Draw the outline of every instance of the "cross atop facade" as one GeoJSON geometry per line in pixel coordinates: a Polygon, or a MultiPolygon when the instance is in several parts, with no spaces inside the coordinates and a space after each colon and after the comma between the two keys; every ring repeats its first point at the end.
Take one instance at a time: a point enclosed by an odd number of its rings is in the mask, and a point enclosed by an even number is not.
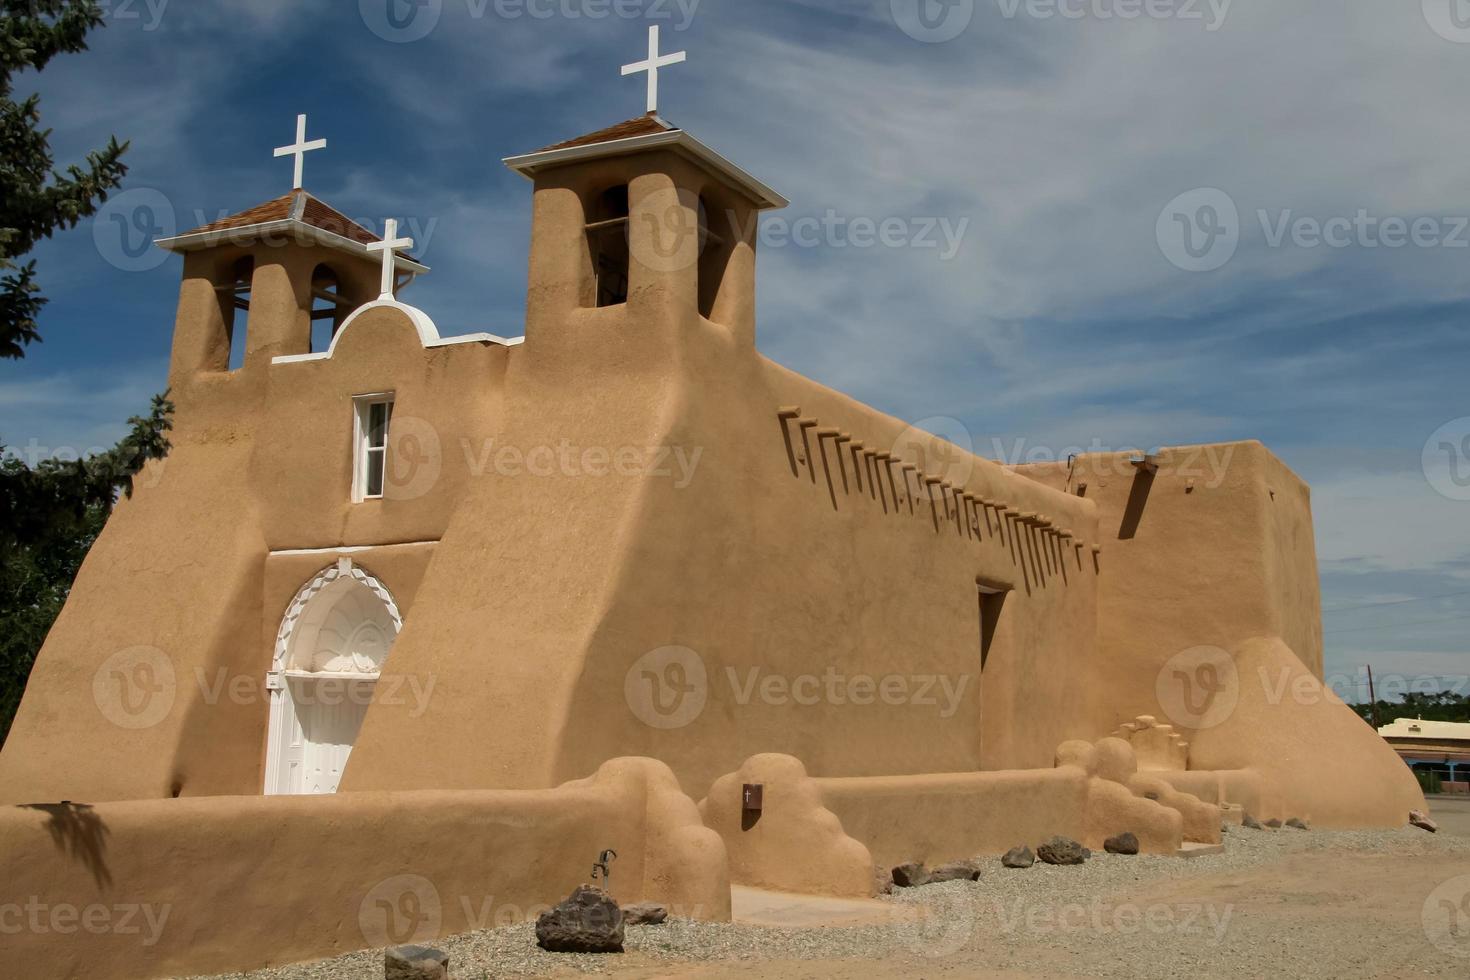
{"type": "Polygon", "coordinates": [[[660,55],[659,50],[660,29],[657,24],[649,27],[649,51],[648,60],[623,66],[621,71],[623,76],[648,72],[648,98],[647,111],[651,114],[658,111],[658,81],[659,69],[685,62],[687,55],[686,51],[667,55],[660,55]]]}
{"type": "Polygon", "coordinates": [[[295,161],[293,191],[303,188],[304,158],[306,153],[324,148],[328,145],[325,139],[308,142],[306,138],[307,117],[304,113],[297,116],[297,127],[296,144],[275,149],[274,157],[295,156],[295,161]]]}
{"type": "Polygon", "coordinates": [[[396,276],[396,258],[399,251],[413,248],[415,242],[410,238],[397,238],[398,226],[396,219],[388,219],[385,224],[385,234],[382,241],[365,246],[369,252],[383,252],[380,300],[390,300],[394,298],[394,287],[396,276]]]}

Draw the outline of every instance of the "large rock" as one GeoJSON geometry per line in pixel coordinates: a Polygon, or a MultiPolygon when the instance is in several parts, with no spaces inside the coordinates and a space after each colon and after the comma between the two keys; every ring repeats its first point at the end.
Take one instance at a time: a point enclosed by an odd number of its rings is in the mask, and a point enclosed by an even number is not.
{"type": "Polygon", "coordinates": [[[1242,826],[1247,829],[1258,830],[1264,830],[1263,825],[1254,817],[1248,813],[1244,813],[1242,820],[1242,826]]]}
{"type": "Polygon", "coordinates": [[[930,879],[929,874],[922,863],[910,862],[895,867],[892,871],[893,884],[897,887],[904,888],[918,887],[928,883],[930,879]]]}
{"type": "Polygon", "coordinates": [[[1032,867],[1035,862],[1035,855],[1027,845],[1021,845],[1010,850],[1000,859],[1004,867],[1016,869],[1023,869],[1032,867]]]}
{"type": "Polygon", "coordinates": [[[1137,855],[1139,851],[1139,842],[1136,836],[1130,832],[1125,833],[1109,838],[1105,841],[1104,848],[1109,853],[1121,855],[1137,855]]]}
{"type": "Polygon", "coordinates": [[[385,951],[384,980],[449,980],[449,956],[443,952],[433,948],[416,946],[404,946],[385,951]]]}
{"type": "Polygon", "coordinates": [[[1264,827],[1271,829],[1281,829],[1283,825],[1282,820],[1274,818],[1264,822],[1264,827]]]}
{"type": "Polygon", "coordinates": [[[1037,857],[1045,863],[1053,865],[1081,865],[1091,856],[1091,852],[1079,843],[1070,839],[1058,836],[1037,848],[1037,857]]]}
{"type": "Polygon", "coordinates": [[[1409,819],[1410,825],[1427,831],[1431,833],[1437,833],[1438,828],[1437,823],[1422,811],[1412,810],[1409,815],[1409,819]]]}
{"type": "Polygon", "coordinates": [[[1307,823],[1299,818],[1292,817],[1286,821],[1285,826],[1291,828],[1301,830],[1309,830],[1309,827],[1307,823]]]}
{"type": "Polygon", "coordinates": [[[567,900],[539,916],[536,925],[538,945],[549,952],[582,953],[622,953],[625,935],[623,913],[615,901],[603,891],[592,886],[584,885],[577,888],[567,900]]]}
{"type": "Polygon", "coordinates": [[[624,926],[662,925],[667,919],[668,913],[666,907],[655,903],[639,903],[622,908],[624,926]]]}
{"type": "Polygon", "coordinates": [[[981,868],[977,862],[970,860],[948,863],[937,868],[929,875],[926,885],[950,881],[978,881],[981,875],[981,868]]]}

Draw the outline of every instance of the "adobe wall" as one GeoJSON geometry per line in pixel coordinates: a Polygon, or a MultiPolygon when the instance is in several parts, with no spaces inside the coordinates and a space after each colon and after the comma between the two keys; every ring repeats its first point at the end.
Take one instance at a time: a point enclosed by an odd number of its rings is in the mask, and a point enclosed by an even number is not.
{"type": "Polygon", "coordinates": [[[609,762],[593,777],[553,790],[529,792],[453,792],[345,794],[315,797],[228,797],[0,809],[0,874],[7,884],[0,911],[9,962],[39,964],[45,975],[125,980],[236,972],[336,956],[354,950],[419,942],[531,919],[585,881],[603,848],[617,850],[609,889],[619,902],[657,901],[678,917],[729,921],[729,886],[724,848],[717,834],[700,826],[698,812],[666,768],[646,759],[609,762]],[[285,896],[310,896],[311,901],[282,901],[285,896]]]}
{"type": "Polygon", "coordinates": [[[1129,453],[1079,456],[1070,475],[1067,464],[1025,465],[1016,471],[1045,485],[1078,493],[1082,484],[1098,509],[1105,545],[1098,584],[1098,652],[1109,667],[1098,680],[1114,727],[1146,714],[1171,723],[1189,744],[1189,770],[1251,770],[1262,780],[1259,789],[1248,780],[1235,784],[1249,797],[1272,817],[1301,817],[1319,825],[1339,827],[1402,826],[1410,809],[1422,809],[1423,797],[1413,776],[1378,735],[1322,684],[1320,602],[1309,494],[1306,485],[1257,441],[1159,450],[1157,475],[1150,476],[1132,465],[1129,453]]]}
{"type": "MultiPolygon", "coordinates": [[[[800,421],[817,419],[887,451],[902,452],[905,425],[742,350],[726,329],[703,320],[685,323],[682,343],[657,351],[621,320],[636,316],[636,302],[628,309],[580,311],[574,348],[549,339],[518,352],[506,379],[504,445],[524,450],[566,442],[578,450],[667,450],[668,475],[558,472],[536,477],[490,471],[472,483],[427,572],[417,611],[392,652],[395,669],[438,678],[435,699],[417,726],[402,707],[370,712],[344,782],[345,789],[546,784],[594,766],[612,752],[657,757],[671,764],[687,788],[700,788],[753,753],[789,752],[822,775],[867,775],[1050,765],[1051,746],[1068,737],[1095,735],[1101,722],[1089,689],[1095,572],[1090,551],[960,524],[922,497],[885,482],[881,501],[848,470],[845,489],[835,453],[802,446],[800,421]],[[825,676],[830,669],[841,677],[898,678],[929,705],[836,703],[823,692],[810,704],[760,695],[760,682],[825,676]],[[704,706],[690,717],[646,718],[628,699],[683,679],[642,658],[672,645],[703,678],[704,706]],[[1011,590],[982,677],[978,578],[1011,590]],[[784,425],[778,409],[795,404],[803,416],[784,425]]],[[[1092,504],[1045,490],[986,461],[970,460],[969,488],[1021,511],[1044,513],[1085,540],[1095,537],[1092,504]]]]}

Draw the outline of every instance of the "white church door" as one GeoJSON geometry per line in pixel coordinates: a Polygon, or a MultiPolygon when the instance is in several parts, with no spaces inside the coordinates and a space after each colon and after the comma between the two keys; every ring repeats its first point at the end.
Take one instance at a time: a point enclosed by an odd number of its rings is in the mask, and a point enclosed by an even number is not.
{"type": "Polygon", "coordinates": [[[278,633],[276,656],[267,684],[272,696],[265,785],[266,794],[328,794],[336,792],[375,692],[377,680],[402,623],[395,603],[381,584],[345,560],[320,575],[299,592],[278,633]]]}

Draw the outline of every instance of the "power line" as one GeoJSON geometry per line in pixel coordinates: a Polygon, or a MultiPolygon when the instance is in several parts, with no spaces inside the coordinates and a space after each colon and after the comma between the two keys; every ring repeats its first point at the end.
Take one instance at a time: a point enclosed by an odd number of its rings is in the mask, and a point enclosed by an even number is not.
{"type": "Polygon", "coordinates": [[[1442,595],[1371,603],[1339,607],[1327,607],[1323,609],[1323,613],[1350,611],[1358,609],[1392,606],[1466,596],[1470,596],[1470,590],[1442,595]]]}

